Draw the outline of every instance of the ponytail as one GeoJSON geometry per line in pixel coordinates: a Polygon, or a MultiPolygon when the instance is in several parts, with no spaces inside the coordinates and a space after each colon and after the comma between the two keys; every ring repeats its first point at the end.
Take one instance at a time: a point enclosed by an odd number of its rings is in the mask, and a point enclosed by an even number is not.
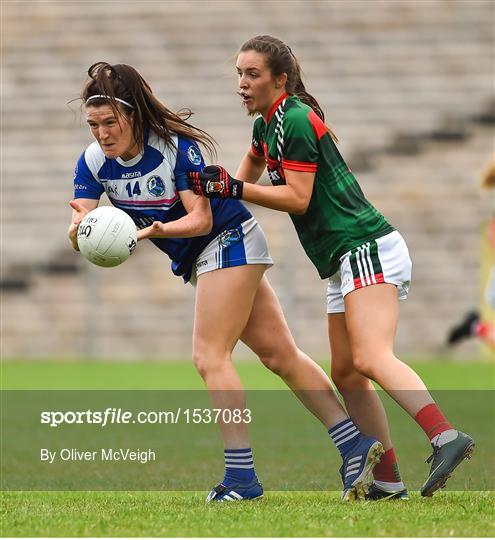
{"type": "Polygon", "coordinates": [[[324,113],[316,99],[312,95],[308,93],[302,80],[300,64],[299,63],[295,56],[293,56],[294,69],[293,70],[293,77],[287,81],[287,89],[289,93],[295,95],[304,103],[311,107],[314,111],[321,119],[323,121],[325,121],[324,113]]]}

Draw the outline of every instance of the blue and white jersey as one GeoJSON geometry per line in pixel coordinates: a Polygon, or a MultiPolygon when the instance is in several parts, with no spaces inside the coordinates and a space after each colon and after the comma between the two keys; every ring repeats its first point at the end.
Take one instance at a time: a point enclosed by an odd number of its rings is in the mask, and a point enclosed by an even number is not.
{"type": "MultiPolygon", "coordinates": [[[[143,152],[127,162],[120,158],[112,159],[106,158],[98,143],[92,143],[80,157],[74,173],[74,198],[99,199],[104,191],[113,205],[129,214],[140,229],[150,225],[155,221],[168,222],[176,220],[187,214],[179,196],[179,191],[188,190],[187,172],[201,171],[205,165],[197,142],[178,136],[173,137],[175,148],[167,146],[164,140],[158,137],[154,132],[150,132],[145,143],[143,152]]],[[[231,199],[214,199],[210,201],[213,218],[213,227],[211,233],[205,236],[189,238],[157,238],[151,240],[158,248],[166,253],[172,261],[172,273],[183,277],[185,281],[189,281],[194,261],[211,240],[227,229],[235,227],[252,216],[241,202],[231,199]]]]}

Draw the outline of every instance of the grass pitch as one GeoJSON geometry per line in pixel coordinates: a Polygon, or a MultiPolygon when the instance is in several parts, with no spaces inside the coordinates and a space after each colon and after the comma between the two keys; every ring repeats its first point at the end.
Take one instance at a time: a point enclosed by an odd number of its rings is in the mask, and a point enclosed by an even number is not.
{"type": "MultiPolygon", "coordinates": [[[[55,362],[41,361],[5,361],[1,362],[2,389],[51,389],[55,390],[110,389],[150,389],[177,389],[200,390],[204,389],[204,383],[196,372],[191,360],[163,363],[155,362],[131,362],[59,361],[55,362]]],[[[495,388],[495,365],[487,362],[472,362],[454,363],[441,359],[428,362],[411,362],[410,364],[423,379],[430,389],[449,390],[478,390],[495,388]]],[[[257,362],[236,362],[236,368],[246,389],[266,390],[271,389],[287,389],[282,380],[257,362]]],[[[328,372],[328,363],[322,363],[323,368],[328,372]]]]}
{"type": "Polygon", "coordinates": [[[21,493],[11,492],[5,499],[3,505],[4,536],[19,536],[130,537],[134,536],[159,537],[350,537],[418,536],[423,537],[491,537],[495,532],[493,521],[494,494],[479,492],[446,492],[427,500],[415,493],[410,500],[382,503],[368,502],[344,505],[339,501],[340,494],[333,492],[268,492],[264,499],[257,501],[243,501],[233,504],[205,504],[203,493],[125,492],[49,492],[21,493]]]}
{"type": "MultiPolygon", "coordinates": [[[[208,505],[204,503],[205,492],[63,491],[3,491],[1,510],[2,536],[17,537],[67,536],[78,537],[164,537],[246,537],[250,537],[419,536],[491,537],[495,535],[494,509],[495,497],[493,491],[441,491],[429,500],[421,497],[413,492],[409,501],[367,502],[345,505],[340,502],[340,493],[324,491],[268,491],[260,501],[208,505]]],[[[119,363],[94,363],[4,362],[2,366],[3,389],[201,389],[202,383],[189,363],[158,364],[154,363],[125,364],[119,363]]],[[[434,363],[414,364],[415,368],[430,388],[442,390],[488,390],[494,387],[494,367],[489,364],[449,364],[439,361],[434,363]]],[[[241,363],[238,368],[247,389],[277,389],[284,388],[277,378],[257,364],[241,363]]],[[[427,456],[407,455],[407,442],[400,441],[402,461],[417,460],[427,456]]],[[[474,462],[463,465],[472,477],[480,473],[474,462]]],[[[400,427],[392,420],[392,430],[400,436],[400,427]]]]}

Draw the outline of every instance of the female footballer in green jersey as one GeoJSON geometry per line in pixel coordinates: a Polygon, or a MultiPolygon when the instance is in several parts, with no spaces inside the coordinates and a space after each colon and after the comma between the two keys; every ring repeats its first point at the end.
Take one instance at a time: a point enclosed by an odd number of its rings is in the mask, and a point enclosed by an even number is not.
{"type": "Polygon", "coordinates": [[[331,369],[332,377],[343,397],[350,416],[362,432],[381,441],[386,452],[374,471],[375,483],[369,494],[370,498],[404,498],[407,493],[399,475],[385,411],[371,381],[377,382],[424,430],[433,447],[431,471],[421,490],[422,496],[430,496],[444,485],[451,473],[465,457],[470,457],[475,445],[471,437],[453,428],[434,401],[420,377],[394,355],[393,346],[398,320],[398,298],[406,298],[411,277],[411,263],[406,244],[400,234],[365,197],[352,173],[337,150],[335,135],[324,122],[324,115],[316,99],[307,93],[301,78],[299,63],[289,47],[272,36],[257,36],[244,43],[238,52],[236,64],[239,80],[239,94],[249,115],[258,115],[254,122],[252,142],[233,179],[221,166],[208,166],[200,173],[189,174],[194,192],[210,198],[237,198],[272,209],[288,212],[304,249],[323,279],[328,279],[327,296],[328,329],[332,356],[331,369]],[[266,166],[272,186],[256,184],[266,166]]]}

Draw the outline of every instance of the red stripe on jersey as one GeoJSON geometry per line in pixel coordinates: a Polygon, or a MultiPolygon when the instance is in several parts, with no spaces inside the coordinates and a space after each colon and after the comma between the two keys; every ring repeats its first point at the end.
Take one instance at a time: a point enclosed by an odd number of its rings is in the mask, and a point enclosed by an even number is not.
{"type": "Polygon", "coordinates": [[[317,163],[295,161],[282,159],[282,167],[285,169],[306,172],[317,172],[317,163]]]}
{"type": "Polygon", "coordinates": [[[355,289],[358,289],[363,287],[362,283],[361,278],[354,278],[354,285],[355,289]]]}
{"type": "Polygon", "coordinates": [[[276,110],[282,101],[289,95],[288,93],[284,93],[272,106],[269,112],[268,113],[266,120],[266,124],[270,123],[271,120],[276,110]]]}
{"type": "Polygon", "coordinates": [[[264,156],[264,155],[263,151],[257,148],[252,144],[251,145],[251,149],[255,155],[262,157],[264,156]]]}
{"type": "Polygon", "coordinates": [[[278,168],[279,164],[279,162],[278,161],[273,159],[267,154],[265,154],[265,159],[269,169],[271,170],[275,170],[278,168]]]}
{"type": "Polygon", "coordinates": [[[172,197],[173,198],[168,199],[152,200],[121,200],[111,197],[109,197],[111,201],[115,203],[125,205],[133,205],[140,206],[138,205],[146,206],[161,205],[161,206],[165,205],[169,205],[173,203],[180,198],[178,194],[177,194],[172,197]]]}
{"type": "Polygon", "coordinates": [[[319,141],[328,131],[327,127],[325,124],[317,114],[311,109],[308,114],[308,118],[319,141]]]}

